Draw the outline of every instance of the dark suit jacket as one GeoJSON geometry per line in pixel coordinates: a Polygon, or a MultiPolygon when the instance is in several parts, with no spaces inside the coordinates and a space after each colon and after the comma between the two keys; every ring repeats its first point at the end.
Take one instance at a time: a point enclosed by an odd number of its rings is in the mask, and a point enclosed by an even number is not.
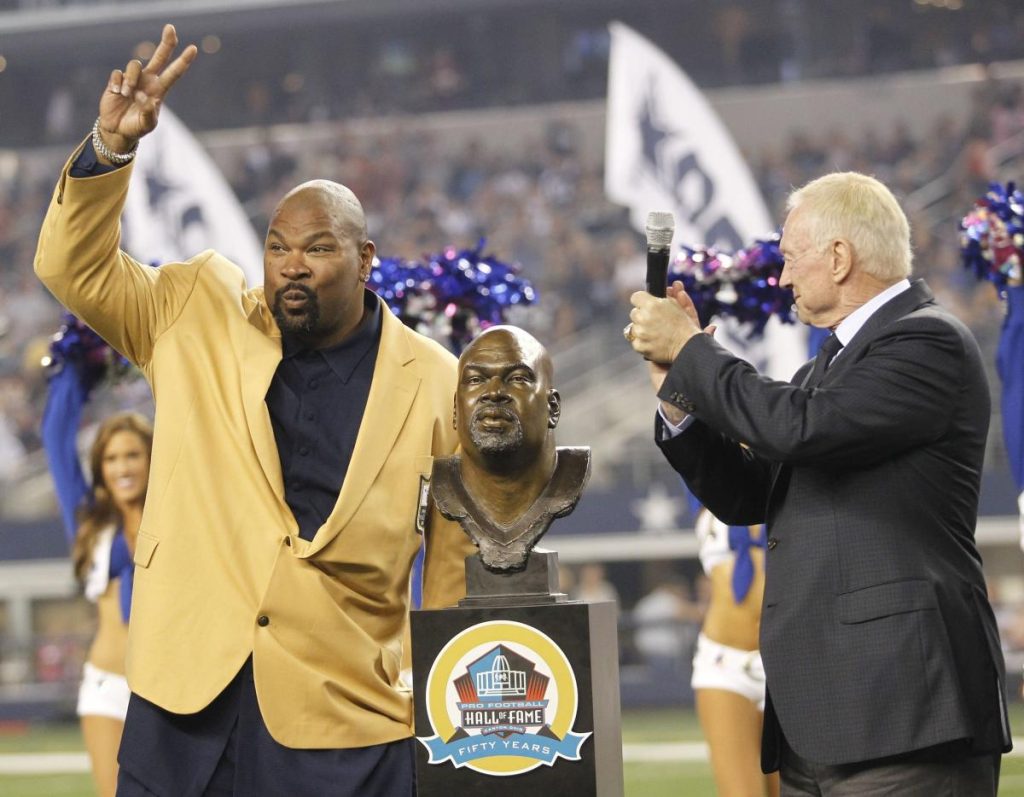
{"type": "Polygon", "coordinates": [[[965,738],[976,753],[1010,749],[1004,690],[1004,665],[974,537],[980,481],[991,403],[977,344],[966,326],[938,306],[922,280],[880,308],[834,361],[817,388],[801,388],[811,363],[801,367],[790,384],[767,379],[703,334],[689,340],[672,366],[659,397],[687,409],[697,420],[680,435],[658,444],[698,498],[726,524],[767,523],[769,533],[761,644],[769,694],[762,759],[766,772],[778,768],[778,725],[792,748],[807,760],[831,765],[876,759],[965,738]]]}

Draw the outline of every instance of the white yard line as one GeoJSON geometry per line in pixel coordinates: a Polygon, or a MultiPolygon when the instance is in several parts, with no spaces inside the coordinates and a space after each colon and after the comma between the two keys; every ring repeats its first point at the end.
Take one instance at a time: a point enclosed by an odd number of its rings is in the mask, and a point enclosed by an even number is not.
{"type": "Polygon", "coordinates": [[[26,753],[24,754],[0,754],[0,775],[30,775],[64,773],[89,773],[89,761],[86,753],[26,753]]]}

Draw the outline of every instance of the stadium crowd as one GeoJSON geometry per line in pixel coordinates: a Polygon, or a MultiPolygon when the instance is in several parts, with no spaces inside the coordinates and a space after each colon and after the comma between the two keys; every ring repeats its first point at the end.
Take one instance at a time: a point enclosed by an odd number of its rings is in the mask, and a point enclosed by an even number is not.
{"type": "MultiPolygon", "coordinates": [[[[448,245],[468,247],[485,237],[487,251],[502,260],[519,263],[542,297],[542,311],[531,316],[540,337],[552,344],[595,324],[617,324],[636,281],[636,261],[643,240],[631,230],[625,210],[604,197],[602,164],[583,155],[572,123],[558,122],[518,151],[477,140],[453,158],[439,157],[436,139],[415,132],[374,141],[341,133],[329,145],[286,149],[270,136],[217,157],[257,231],[264,229],[273,204],[287,187],[314,177],[329,177],[347,184],[362,198],[380,254],[414,259],[448,245]]],[[[955,214],[965,212],[991,179],[1010,179],[988,160],[989,148],[1024,131],[1024,95],[1019,85],[1009,84],[978,91],[972,125],[963,130],[948,120],[938,120],[926,136],[915,139],[904,125],[856,138],[838,130],[794,137],[778,146],[747,154],[774,218],[780,219],[785,192],[826,170],[852,169],[875,174],[905,197],[943,174],[957,190],[948,202],[948,219],[938,225],[922,212],[913,217],[917,269],[973,328],[986,351],[993,352],[1001,312],[993,290],[983,290],[959,265],[955,214]]],[[[31,263],[42,215],[63,149],[9,151],[0,157],[0,480],[16,478],[25,455],[39,448],[38,428],[45,378],[38,364],[59,321],[59,308],[32,275],[31,263]]]]}
{"type": "MultiPolygon", "coordinates": [[[[199,75],[231,73],[236,79],[183,87],[175,102],[193,108],[192,124],[200,129],[333,120],[389,114],[504,107],[546,102],[601,98],[605,94],[609,45],[607,19],[618,19],[653,40],[703,88],[850,77],[1024,58],[1024,13],[1011,2],[964,3],[960,0],[865,0],[854,5],[840,0],[729,0],[710,7],[639,0],[627,4],[606,0],[569,4],[536,0],[525,14],[518,2],[411,6],[399,15],[382,8],[354,14],[341,5],[311,2],[288,17],[289,30],[303,42],[302,47],[278,48],[280,21],[273,8],[249,8],[244,25],[192,28],[187,17],[179,20],[185,37],[196,35],[207,63],[197,62],[199,75]]],[[[90,50],[49,48],[43,59],[9,53],[0,90],[0,105],[19,109],[0,128],[0,145],[30,144],[44,137],[62,141],[92,122],[92,106],[83,89],[104,78],[110,42],[90,50]]],[[[92,0],[8,0],[3,9],[67,11],[92,0]]],[[[144,59],[154,44],[140,43],[135,55],[144,59]]]]}

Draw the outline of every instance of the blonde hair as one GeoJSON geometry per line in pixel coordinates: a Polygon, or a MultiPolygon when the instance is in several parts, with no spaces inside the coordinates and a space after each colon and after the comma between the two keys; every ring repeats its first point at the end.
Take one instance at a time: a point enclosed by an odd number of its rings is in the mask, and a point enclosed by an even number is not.
{"type": "Polygon", "coordinates": [[[91,565],[93,550],[100,532],[113,523],[120,522],[121,518],[103,478],[103,458],[111,439],[116,433],[124,431],[135,433],[143,442],[149,457],[152,453],[153,429],[148,420],[139,414],[126,412],[112,415],[101,424],[90,451],[91,491],[77,512],[78,528],[72,551],[72,558],[75,574],[79,581],[83,581],[91,565]]]}
{"type": "Polygon", "coordinates": [[[854,172],[836,172],[816,179],[791,193],[786,208],[791,211],[803,206],[807,209],[812,242],[818,251],[824,251],[835,239],[844,239],[850,243],[858,267],[866,273],[880,280],[891,283],[910,276],[913,258],[910,239],[910,225],[904,212],[890,190],[874,177],[854,172]]]}

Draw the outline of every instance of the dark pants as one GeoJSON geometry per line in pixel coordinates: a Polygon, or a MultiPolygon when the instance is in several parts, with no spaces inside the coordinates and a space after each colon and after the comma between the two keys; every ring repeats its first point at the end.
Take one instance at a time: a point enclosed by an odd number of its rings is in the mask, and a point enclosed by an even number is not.
{"type": "Polygon", "coordinates": [[[836,765],[821,765],[810,762],[796,754],[783,739],[781,763],[781,797],[880,797],[892,795],[902,797],[994,797],[997,793],[1000,763],[999,754],[971,756],[960,743],[945,744],[903,755],[854,764],[836,765]]]}
{"type": "Polygon", "coordinates": [[[410,738],[390,743],[350,749],[291,749],[278,744],[270,735],[259,712],[250,659],[226,689],[206,708],[194,715],[175,715],[133,694],[130,701],[119,757],[118,797],[415,797],[415,741],[410,738]]]}

